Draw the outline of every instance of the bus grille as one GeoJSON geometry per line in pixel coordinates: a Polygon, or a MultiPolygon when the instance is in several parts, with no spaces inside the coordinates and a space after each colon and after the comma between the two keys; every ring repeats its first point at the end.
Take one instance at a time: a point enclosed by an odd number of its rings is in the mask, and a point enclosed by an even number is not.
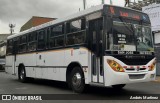
{"type": "Polygon", "coordinates": [[[132,79],[143,79],[145,75],[146,74],[129,74],[129,78],[132,79]]]}
{"type": "MultiPolygon", "coordinates": [[[[137,69],[135,68],[126,68],[126,71],[137,71],[137,69]]],[[[139,71],[144,71],[148,68],[139,68],[138,72],[139,71]]]]}
{"type": "Polygon", "coordinates": [[[145,65],[155,57],[153,56],[126,56],[122,55],[120,56],[113,56],[116,58],[120,60],[127,65],[145,65]]]}

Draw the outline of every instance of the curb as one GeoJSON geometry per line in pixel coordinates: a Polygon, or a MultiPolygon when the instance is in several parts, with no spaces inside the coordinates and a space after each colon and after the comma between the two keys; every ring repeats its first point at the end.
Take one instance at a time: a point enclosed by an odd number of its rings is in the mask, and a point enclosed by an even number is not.
{"type": "Polygon", "coordinates": [[[154,82],[160,82],[160,79],[155,79],[157,80],[151,81],[154,82]]]}
{"type": "Polygon", "coordinates": [[[0,70],[0,72],[5,72],[5,70],[0,70]]]}

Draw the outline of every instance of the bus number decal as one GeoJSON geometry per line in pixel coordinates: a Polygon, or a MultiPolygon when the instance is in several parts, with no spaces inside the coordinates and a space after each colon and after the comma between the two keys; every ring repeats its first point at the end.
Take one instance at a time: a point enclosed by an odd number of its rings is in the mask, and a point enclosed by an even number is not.
{"type": "Polygon", "coordinates": [[[118,51],[118,54],[134,54],[133,51],[118,51]]]}

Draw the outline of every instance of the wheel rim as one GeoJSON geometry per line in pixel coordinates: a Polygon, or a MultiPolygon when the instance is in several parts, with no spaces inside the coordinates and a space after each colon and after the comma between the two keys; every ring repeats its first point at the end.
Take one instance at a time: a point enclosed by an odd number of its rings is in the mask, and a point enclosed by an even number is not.
{"type": "Polygon", "coordinates": [[[81,81],[82,77],[81,77],[80,73],[75,73],[72,79],[72,83],[75,88],[79,88],[81,85],[81,81]]]}
{"type": "Polygon", "coordinates": [[[21,80],[23,80],[24,76],[25,73],[23,69],[22,68],[20,75],[21,80]]]}

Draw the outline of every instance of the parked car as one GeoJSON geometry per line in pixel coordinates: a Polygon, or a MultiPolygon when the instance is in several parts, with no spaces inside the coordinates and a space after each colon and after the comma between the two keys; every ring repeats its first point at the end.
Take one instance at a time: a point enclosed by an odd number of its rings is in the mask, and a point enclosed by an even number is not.
{"type": "Polygon", "coordinates": [[[5,65],[5,59],[0,59],[0,70],[4,70],[5,68],[4,69],[5,65]]]}

